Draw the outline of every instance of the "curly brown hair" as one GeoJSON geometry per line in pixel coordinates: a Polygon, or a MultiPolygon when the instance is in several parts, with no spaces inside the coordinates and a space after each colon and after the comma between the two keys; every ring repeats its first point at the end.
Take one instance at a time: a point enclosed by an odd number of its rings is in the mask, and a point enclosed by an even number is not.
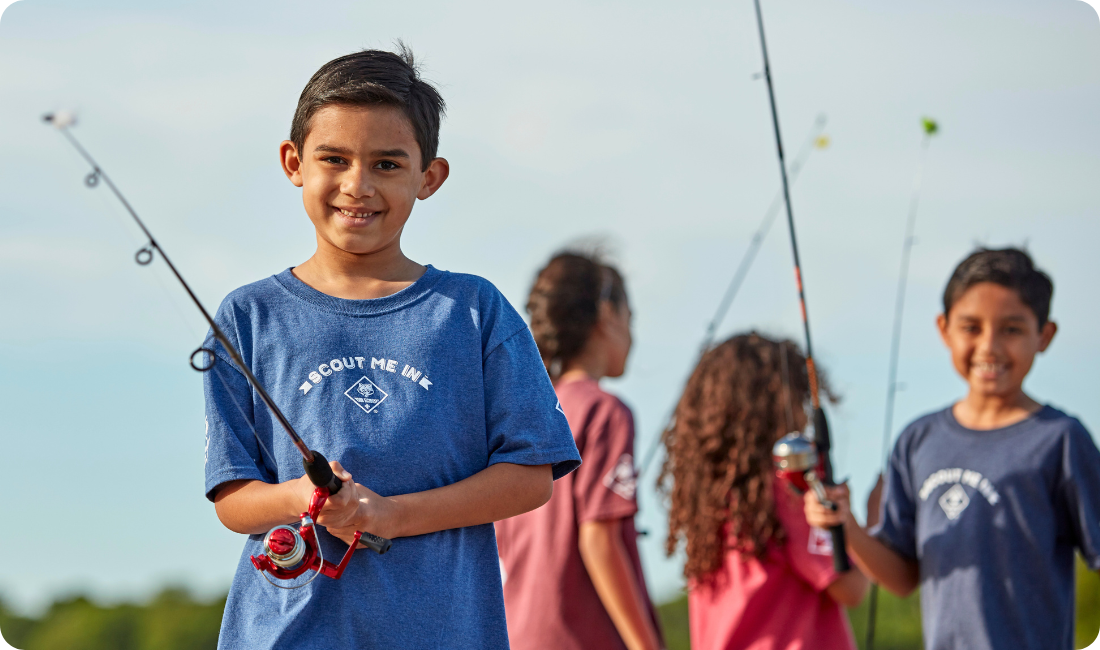
{"type": "MultiPolygon", "coordinates": [[[[761,557],[770,542],[783,544],[784,532],[775,513],[772,496],[772,446],[779,437],[806,426],[805,406],[810,396],[805,358],[791,340],[774,341],[755,332],[732,337],[704,353],[688,382],[671,421],[662,436],[667,453],[657,487],[670,498],[669,528],[665,550],[670,556],[683,540],[688,557],[683,574],[691,580],[704,580],[720,567],[728,547],[761,557]]],[[[821,392],[832,398],[822,379],[821,392]]]]}

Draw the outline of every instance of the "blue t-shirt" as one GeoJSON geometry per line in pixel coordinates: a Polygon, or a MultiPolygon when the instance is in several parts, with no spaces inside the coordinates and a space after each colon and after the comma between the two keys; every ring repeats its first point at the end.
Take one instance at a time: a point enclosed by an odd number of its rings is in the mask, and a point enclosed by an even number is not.
{"type": "Polygon", "coordinates": [[[905,557],[919,562],[923,629],[926,649],[1073,649],[1075,583],[1074,548],[1079,549],[1091,569],[1100,569],[1100,451],[1080,421],[1047,405],[1042,409],[1019,423],[995,430],[972,430],[959,425],[950,408],[919,418],[905,429],[892,452],[883,500],[881,524],[872,534],[905,557]]]}
{"type": "MultiPolygon", "coordinates": [[[[359,483],[384,496],[417,492],[452,484],[499,462],[527,465],[552,464],[555,480],[576,468],[581,460],[528,327],[497,289],[479,277],[429,268],[418,281],[394,295],[372,300],[347,300],[326,295],[301,282],[289,270],[234,291],[223,301],[215,320],[309,447],[342,464],[359,483]]],[[[218,648],[278,649],[443,648],[508,648],[501,582],[492,523],[395,540],[387,555],[359,549],[339,581],[321,575],[304,588],[289,591],[272,587],[248,560],[261,552],[262,535],[251,535],[245,543],[225,609],[218,648]]],[[[214,370],[205,373],[207,428],[206,495],[212,499],[219,485],[239,478],[281,483],[303,475],[300,453],[220,347],[214,370]]],[[[319,529],[324,558],[338,562],[348,546],[319,529]]],[[[309,572],[289,584],[300,584],[315,574],[309,572]]]]}

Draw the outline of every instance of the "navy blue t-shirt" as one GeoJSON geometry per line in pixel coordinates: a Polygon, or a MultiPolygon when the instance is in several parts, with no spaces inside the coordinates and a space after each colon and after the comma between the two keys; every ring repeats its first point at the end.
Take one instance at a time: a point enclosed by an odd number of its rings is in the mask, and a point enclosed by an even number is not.
{"type": "Polygon", "coordinates": [[[905,557],[919,562],[924,640],[928,649],[1073,649],[1075,582],[1074,552],[1077,548],[1094,571],[1100,569],[1100,451],[1080,421],[1047,405],[1042,409],[1019,423],[995,430],[972,430],[959,425],[950,408],[919,418],[903,431],[892,453],[883,500],[881,524],[872,534],[905,557]]]}
{"type": "MultiPolygon", "coordinates": [[[[493,285],[475,276],[440,271],[430,267],[414,284],[391,296],[370,300],[345,300],[324,294],[299,281],[289,270],[232,292],[222,304],[215,319],[308,446],[343,465],[359,483],[384,496],[417,492],[452,484],[500,462],[528,465],[552,464],[555,479],[577,468],[581,459],[527,325],[493,285]]],[[[261,552],[262,535],[252,535],[245,543],[225,609],[219,648],[329,648],[508,648],[501,583],[493,524],[396,539],[385,556],[358,549],[340,580],[320,576],[304,588],[288,591],[270,586],[247,558],[261,552]]],[[[227,481],[252,478],[275,484],[300,477],[303,472],[300,453],[220,347],[214,370],[205,374],[207,429],[206,489],[208,499],[227,481]]],[[[325,558],[338,562],[348,546],[320,529],[325,558]]],[[[300,584],[315,574],[310,572],[289,584],[300,584]]]]}

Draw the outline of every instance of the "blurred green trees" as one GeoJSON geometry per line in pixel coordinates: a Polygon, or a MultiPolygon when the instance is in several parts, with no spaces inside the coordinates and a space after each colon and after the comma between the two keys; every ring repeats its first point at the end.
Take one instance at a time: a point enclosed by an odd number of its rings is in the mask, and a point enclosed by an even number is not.
{"type": "Polygon", "coordinates": [[[225,598],[206,603],[196,601],[183,589],[167,589],[146,605],[101,606],[79,596],[58,601],[39,619],[28,619],[13,615],[0,604],[0,630],[8,643],[19,650],[59,649],[76,650],[215,650],[225,598]]]}
{"type": "MultiPolygon", "coordinates": [[[[102,606],[79,596],[56,601],[41,618],[32,619],[14,615],[0,603],[0,630],[9,644],[21,650],[192,650],[215,649],[225,598],[209,602],[197,601],[182,589],[167,589],[145,605],[124,604],[115,606],[102,606]]],[[[919,598],[916,594],[903,600],[881,590],[875,648],[879,650],[919,650],[921,646],[919,598]]],[[[1084,648],[1095,640],[1100,629],[1100,574],[1089,571],[1079,559],[1078,568],[1076,648],[1084,648]]],[[[686,596],[658,607],[669,650],[690,650],[686,596]]],[[[867,620],[867,602],[850,612],[850,618],[857,641],[862,650],[867,620]]]]}

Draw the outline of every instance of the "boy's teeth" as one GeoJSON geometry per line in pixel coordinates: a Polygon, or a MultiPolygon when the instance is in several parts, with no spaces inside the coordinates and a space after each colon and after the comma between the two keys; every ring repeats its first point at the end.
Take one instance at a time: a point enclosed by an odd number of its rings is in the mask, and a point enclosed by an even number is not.
{"type": "Polygon", "coordinates": [[[373,214],[373,212],[363,213],[357,213],[353,212],[343,209],[339,209],[340,212],[345,215],[350,217],[363,218],[373,214]]]}

